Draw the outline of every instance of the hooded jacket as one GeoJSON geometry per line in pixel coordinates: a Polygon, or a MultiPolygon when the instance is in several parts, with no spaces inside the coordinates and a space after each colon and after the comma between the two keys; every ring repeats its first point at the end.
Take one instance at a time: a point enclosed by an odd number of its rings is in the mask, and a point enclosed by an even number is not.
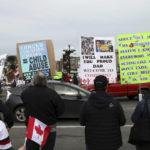
{"type": "Polygon", "coordinates": [[[137,104],[136,109],[135,109],[133,114],[132,115],[131,119],[133,123],[137,123],[136,122],[143,114],[143,117],[147,117],[150,118],[150,94],[146,96],[141,100],[143,101],[141,101],[137,104]],[[147,100],[148,110],[147,114],[145,111],[147,110],[144,110],[144,106],[145,100],[147,100]]]}
{"type": "Polygon", "coordinates": [[[100,150],[98,149],[105,150],[116,150],[122,145],[122,141],[120,127],[121,126],[125,124],[125,118],[123,110],[120,104],[116,101],[109,95],[105,92],[103,91],[99,91],[101,92],[92,93],[89,98],[87,102],[84,103],[82,109],[81,108],[80,120],[80,124],[85,126],[85,141],[87,145],[90,150],[100,150]]]}

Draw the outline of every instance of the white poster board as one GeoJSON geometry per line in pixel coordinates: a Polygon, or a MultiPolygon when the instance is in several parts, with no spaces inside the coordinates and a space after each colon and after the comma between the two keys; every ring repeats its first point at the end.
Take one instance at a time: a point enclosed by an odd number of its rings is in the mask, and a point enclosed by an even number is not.
{"type": "Polygon", "coordinates": [[[83,37],[82,35],[81,39],[80,44],[81,42],[80,53],[80,74],[79,72],[80,79],[80,83],[83,84],[93,84],[93,81],[97,75],[102,75],[106,76],[110,84],[111,83],[116,83],[117,79],[116,66],[115,45],[115,41],[113,37],[83,37]]]}
{"type": "Polygon", "coordinates": [[[7,55],[8,54],[2,54],[4,55],[0,55],[0,79],[1,77],[3,72],[3,68],[4,68],[7,55]]]}

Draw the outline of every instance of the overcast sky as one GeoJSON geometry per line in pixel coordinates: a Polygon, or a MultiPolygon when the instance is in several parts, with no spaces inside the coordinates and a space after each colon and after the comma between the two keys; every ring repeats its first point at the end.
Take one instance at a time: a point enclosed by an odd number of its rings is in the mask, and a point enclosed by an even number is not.
{"type": "Polygon", "coordinates": [[[0,0],[0,54],[7,53],[16,55],[16,43],[23,42],[39,40],[52,40],[54,45],[56,60],[61,59],[63,50],[70,43],[77,51],[77,56],[79,56],[80,41],[80,37],[83,36],[110,37],[114,36],[116,39],[117,35],[124,34],[137,33],[146,32],[150,32],[150,0],[0,0]]]}

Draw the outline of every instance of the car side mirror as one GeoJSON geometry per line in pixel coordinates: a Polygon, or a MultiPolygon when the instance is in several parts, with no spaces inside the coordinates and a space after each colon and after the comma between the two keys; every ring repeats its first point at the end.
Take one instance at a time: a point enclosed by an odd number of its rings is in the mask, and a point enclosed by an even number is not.
{"type": "Polygon", "coordinates": [[[82,99],[82,98],[81,94],[78,94],[77,97],[78,99],[82,99]]]}

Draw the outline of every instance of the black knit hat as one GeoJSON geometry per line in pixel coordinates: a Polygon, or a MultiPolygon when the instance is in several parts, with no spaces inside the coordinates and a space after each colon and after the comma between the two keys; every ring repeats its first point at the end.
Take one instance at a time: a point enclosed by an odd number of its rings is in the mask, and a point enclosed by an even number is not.
{"type": "Polygon", "coordinates": [[[94,80],[94,84],[95,90],[100,89],[102,90],[103,88],[105,90],[107,86],[108,82],[106,77],[102,75],[97,76],[94,80]]]}

